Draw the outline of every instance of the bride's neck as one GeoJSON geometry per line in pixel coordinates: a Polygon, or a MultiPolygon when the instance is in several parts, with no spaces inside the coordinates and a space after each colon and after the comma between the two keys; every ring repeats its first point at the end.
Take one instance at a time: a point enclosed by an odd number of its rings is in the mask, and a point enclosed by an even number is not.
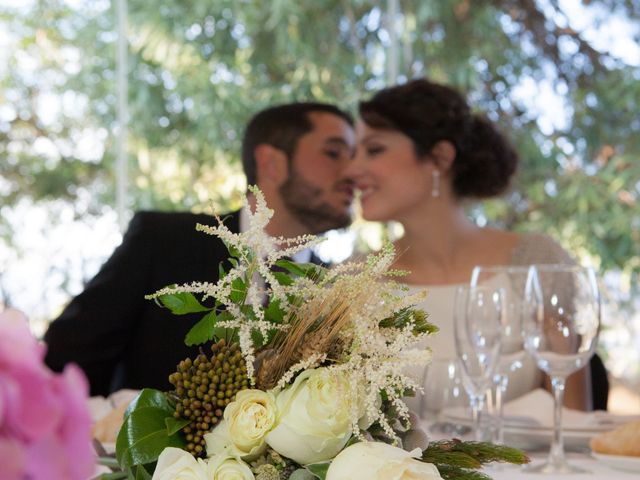
{"type": "Polygon", "coordinates": [[[428,214],[424,214],[410,218],[403,219],[404,236],[396,241],[396,249],[400,256],[401,263],[407,263],[415,266],[422,263],[433,261],[444,264],[451,263],[456,256],[458,251],[480,230],[474,223],[467,218],[462,207],[458,205],[453,205],[448,208],[434,210],[428,214]]]}
{"type": "Polygon", "coordinates": [[[443,205],[430,210],[424,209],[413,217],[407,215],[401,220],[406,233],[395,244],[398,257],[393,267],[412,272],[402,280],[412,284],[433,285],[467,283],[473,267],[479,264],[505,265],[510,263],[515,248],[520,240],[520,235],[490,228],[478,227],[474,222],[467,218],[462,207],[453,205],[448,209],[443,205]]]}

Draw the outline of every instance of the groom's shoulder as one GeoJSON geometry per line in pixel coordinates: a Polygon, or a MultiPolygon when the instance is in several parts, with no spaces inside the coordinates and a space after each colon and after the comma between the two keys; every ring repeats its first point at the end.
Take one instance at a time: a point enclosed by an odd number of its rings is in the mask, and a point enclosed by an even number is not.
{"type": "MultiPolygon", "coordinates": [[[[201,224],[214,226],[218,224],[216,217],[212,215],[201,213],[155,211],[146,210],[136,212],[129,225],[140,228],[156,230],[175,229],[181,230],[185,228],[195,229],[197,224],[201,224]]],[[[219,217],[230,229],[235,230],[238,223],[238,212],[231,212],[227,214],[219,215],[219,217]]]]}

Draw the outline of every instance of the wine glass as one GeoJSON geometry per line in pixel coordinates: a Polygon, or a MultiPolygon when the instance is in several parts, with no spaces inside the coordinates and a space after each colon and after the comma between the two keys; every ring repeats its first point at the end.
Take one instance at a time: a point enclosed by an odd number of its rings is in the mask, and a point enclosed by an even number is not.
{"type": "Polygon", "coordinates": [[[600,325],[600,297],[595,274],[592,269],[569,265],[534,265],[529,268],[525,291],[523,314],[523,324],[525,335],[525,348],[535,359],[539,367],[550,376],[554,399],[554,432],[549,455],[546,463],[527,468],[528,471],[553,474],[584,472],[584,470],[568,464],[565,457],[562,433],[562,409],[566,376],[587,365],[596,348],[600,325]]]}
{"type": "Polygon", "coordinates": [[[528,266],[488,266],[480,265],[473,269],[470,282],[471,287],[481,286],[503,292],[503,307],[501,319],[502,328],[501,333],[501,344],[498,364],[493,378],[495,390],[492,394],[496,418],[495,441],[500,444],[504,444],[503,421],[503,401],[508,385],[509,375],[522,367],[525,355],[522,322],[522,303],[528,271],[528,266]]]}
{"type": "Polygon", "coordinates": [[[501,336],[500,332],[501,328],[502,294],[499,290],[483,287],[460,286],[456,290],[454,313],[454,334],[456,350],[461,368],[463,383],[469,396],[473,417],[473,427],[476,440],[482,440],[482,433],[480,429],[480,415],[483,407],[485,393],[491,384],[498,360],[501,336]]]}
{"type": "Polygon", "coordinates": [[[463,428],[450,421],[445,421],[442,417],[443,410],[450,407],[463,406],[469,402],[462,381],[459,364],[456,359],[447,359],[439,358],[431,361],[425,370],[422,385],[425,393],[421,396],[419,410],[421,419],[426,422],[428,430],[437,434],[455,433],[460,434],[463,428]]]}

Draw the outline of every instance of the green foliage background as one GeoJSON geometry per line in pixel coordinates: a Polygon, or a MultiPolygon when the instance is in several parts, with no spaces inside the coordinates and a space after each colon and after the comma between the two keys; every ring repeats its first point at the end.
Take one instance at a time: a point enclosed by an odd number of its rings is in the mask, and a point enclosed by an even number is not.
{"type": "MultiPolygon", "coordinates": [[[[515,141],[522,156],[522,167],[509,196],[472,209],[479,220],[513,229],[547,231],[583,259],[587,256],[604,270],[620,270],[627,289],[636,284],[640,267],[640,161],[640,62],[618,59],[584,31],[574,30],[571,16],[552,0],[400,0],[401,17],[395,25],[399,36],[399,80],[425,75],[467,91],[474,105],[502,126],[515,141]],[[549,126],[531,106],[532,93],[521,85],[548,86],[556,95],[554,112],[562,112],[549,126]]],[[[387,2],[363,0],[160,0],[153,2],[129,0],[129,136],[130,208],[205,210],[211,202],[222,208],[237,205],[242,188],[238,154],[243,125],[253,112],[274,102],[313,99],[337,103],[354,112],[358,99],[387,84],[390,38],[387,2]]],[[[115,49],[115,5],[107,0],[39,0],[16,6],[0,5],[0,24],[16,47],[3,54],[7,68],[0,73],[0,184],[1,206],[0,235],[6,247],[17,249],[6,213],[24,201],[50,206],[54,215],[61,200],[72,207],[76,219],[98,218],[114,205],[115,49]],[[60,99],[56,115],[44,115],[53,96],[60,99]],[[79,149],[84,137],[94,138],[93,148],[79,149]]],[[[583,0],[580,5],[592,18],[593,27],[616,15],[634,27],[637,42],[640,4],[637,0],[583,0]]]]}

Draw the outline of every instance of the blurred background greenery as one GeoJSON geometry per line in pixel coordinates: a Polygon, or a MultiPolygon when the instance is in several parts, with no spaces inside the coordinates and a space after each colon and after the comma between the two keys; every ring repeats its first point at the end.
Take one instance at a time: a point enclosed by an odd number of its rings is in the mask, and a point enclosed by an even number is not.
{"type": "MultiPolygon", "coordinates": [[[[599,269],[607,304],[601,351],[611,372],[640,390],[640,210],[637,205],[640,192],[640,2],[636,0],[305,0],[158,0],[151,2],[128,0],[127,15],[128,123],[126,211],[153,209],[206,211],[237,207],[244,189],[239,163],[239,141],[245,121],[258,109],[277,102],[314,99],[336,103],[353,112],[359,99],[387,83],[424,75],[466,91],[474,106],[499,123],[516,143],[523,162],[512,191],[503,198],[469,209],[477,222],[523,231],[544,231],[559,240],[576,258],[599,269]]],[[[115,175],[117,122],[116,55],[118,25],[115,0],[0,0],[0,302],[28,312],[38,333],[95,272],[119,241],[115,175]]],[[[351,235],[332,235],[334,246],[354,241],[359,248],[375,245],[380,230],[358,221],[351,235]]]]}

